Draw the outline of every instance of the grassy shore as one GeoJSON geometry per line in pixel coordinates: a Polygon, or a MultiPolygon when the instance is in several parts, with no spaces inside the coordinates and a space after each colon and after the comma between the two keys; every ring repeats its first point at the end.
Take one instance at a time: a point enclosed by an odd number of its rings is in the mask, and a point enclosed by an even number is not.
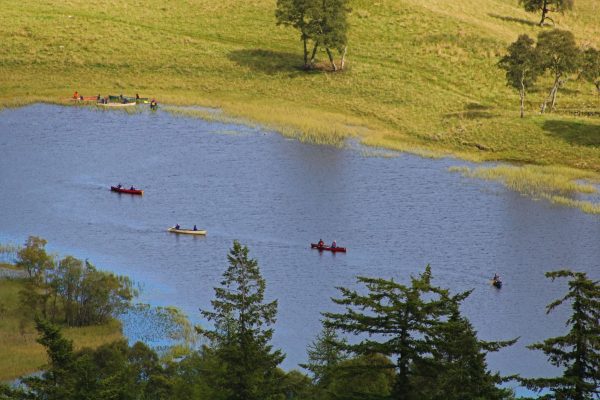
{"type": "MultiPolygon", "coordinates": [[[[47,361],[46,350],[36,342],[37,334],[32,321],[22,322],[22,314],[19,307],[19,292],[23,285],[22,281],[18,280],[0,279],[0,382],[14,379],[20,376],[40,370],[47,361]]],[[[67,328],[63,330],[64,335],[74,341],[75,348],[88,347],[94,348],[102,344],[122,338],[120,323],[116,320],[106,325],[78,328],[67,328]]]]}
{"type": "MultiPolygon", "coordinates": [[[[0,13],[0,105],[15,106],[37,101],[59,102],[77,90],[83,95],[120,94],[156,96],[160,102],[181,105],[193,104],[221,108],[227,116],[255,122],[313,142],[337,144],[353,135],[368,145],[437,156],[452,155],[475,161],[502,160],[520,164],[559,165],[600,173],[600,100],[593,85],[572,79],[559,93],[557,112],[543,116],[536,114],[551,85],[547,76],[527,98],[527,118],[518,118],[518,94],[506,87],[503,72],[495,66],[509,44],[523,32],[535,37],[542,28],[536,26],[539,16],[523,12],[516,0],[352,0],[351,28],[347,70],[341,73],[305,72],[298,68],[303,63],[298,32],[274,25],[275,0],[193,0],[166,3],[159,0],[104,1],[66,0],[57,1],[5,0],[0,13]]],[[[600,3],[595,0],[578,0],[572,13],[552,15],[558,28],[573,30],[580,44],[600,47],[600,3]]]]}

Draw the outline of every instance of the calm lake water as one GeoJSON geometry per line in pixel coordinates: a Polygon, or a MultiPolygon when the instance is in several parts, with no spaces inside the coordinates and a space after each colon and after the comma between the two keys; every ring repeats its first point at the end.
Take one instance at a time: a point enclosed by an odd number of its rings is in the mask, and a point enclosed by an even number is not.
{"type": "Polygon", "coordinates": [[[140,300],[155,305],[174,305],[184,310],[195,323],[204,323],[197,309],[207,307],[227,265],[226,255],[235,238],[248,245],[267,281],[267,298],[280,301],[274,343],[288,354],[283,366],[289,370],[305,360],[306,346],[320,330],[320,312],[335,309],[329,298],[337,295],[336,286],[355,286],[356,275],[384,277],[404,282],[431,263],[436,283],[456,291],[474,289],[464,308],[483,340],[521,338],[517,345],[489,357],[490,366],[503,373],[536,376],[554,373],[541,354],[525,349],[525,345],[563,332],[567,309],[545,316],[545,305],[565,292],[565,282],[549,282],[543,272],[567,266],[600,278],[600,217],[526,198],[493,183],[468,179],[447,171],[448,166],[465,164],[453,159],[433,160],[402,154],[395,158],[367,157],[362,151],[304,144],[259,129],[172,116],[165,112],[128,115],[124,112],[43,105],[0,111],[0,242],[23,243],[29,234],[47,238],[50,251],[87,258],[101,268],[128,275],[144,287],[140,300]],[[321,237],[349,248],[348,254],[321,254],[308,248],[321,237]],[[209,230],[207,238],[167,234],[166,228],[177,223],[209,230]],[[108,186],[119,183],[145,189],[143,198],[111,193],[108,186]],[[506,281],[502,290],[495,290],[488,282],[495,271],[506,281]]]}

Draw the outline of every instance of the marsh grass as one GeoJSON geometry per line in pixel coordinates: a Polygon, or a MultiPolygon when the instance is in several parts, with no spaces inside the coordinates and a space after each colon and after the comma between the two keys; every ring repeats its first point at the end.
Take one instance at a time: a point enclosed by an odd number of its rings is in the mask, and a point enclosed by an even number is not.
{"type": "MultiPolygon", "coordinates": [[[[38,371],[43,368],[47,361],[45,349],[36,342],[37,334],[32,320],[24,321],[19,303],[19,292],[23,286],[23,281],[15,279],[0,279],[0,382],[11,380],[23,375],[38,371]]],[[[114,341],[122,338],[120,322],[113,320],[110,324],[78,328],[66,328],[62,331],[66,337],[73,340],[75,348],[88,347],[95,348],[102,344],[114,341]]]]}
{"type": "Polygon", "coordinates": [[[536,199],[545,199],[553,203],[580,209],[587,213],[600,214],[600,203],[577,199],[578,195],[598,194],[598,190],[596,186],[600,180],[600,176],[594,172],[565,167],[527,165],[521,166],[499,165],[498,166],[469,168],[464,166],[455,166],[448,169],[453,172],[458,172],[468,177],[481,179],[498,181],[508,188],[536,199]]]}

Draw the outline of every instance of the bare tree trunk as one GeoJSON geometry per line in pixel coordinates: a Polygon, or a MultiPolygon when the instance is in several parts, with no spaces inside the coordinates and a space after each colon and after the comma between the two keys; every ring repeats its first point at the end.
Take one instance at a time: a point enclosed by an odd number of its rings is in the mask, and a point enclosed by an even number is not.
{"type": "Polygon", "coordinates": [[[555,107],[556,98],[558,90],[562,85],[564,81],[559,79],[558,79],[555,85],[554,93],[553,93],[551,105],[551,110],[554,111],[555,107]]]}
{"type": "Polygon", "coordinates": [[[545,112],[548,102],[552,102],[552,104],[551,111],[554,107],[556,95],[556,94],[560,80],[560,75],[557,75],[555,79],[553,86],[547,98],[544,102],[541,107],[541,115],[545,112]]]}
{"type": "Polygon", "coordinates": [[[521,76],[521,81],[520,100],[520,117],[523,118],[524,116],[524,105],[525,91],[524,78],[525,77],[521,76]]]}
{"type": "Polygon", "coordinates": [[[308,67],[308,54],[307,43],[307,39],[306,35],[304,35],[302,36],[303,42],[304,60],[304,68],[307,69],[308,67]]]}
{"type": "Polygon", "coordinates": [[[314,65],[316,54],[316,53],[318,49],[318,42],[315,42],[315,43],[310,60],[310,64],[313,65],[314,65]]]}
{"type": "Polygon", "coordinates": [[[548,0],[544,0],[543,2],[542,9],[542,13],[541,20],[539,24],[539,26],[543,26],[545,19],[546,19],[546,15],[548,12],[549,11],[547,7],[548,7],[548,0]]]}
{"type": "Polygon", "coordinates": [[[333,56],[329,48],[326,48],[326,51],[328,55],[331,65],[333,69],[333,71],[337,71],[337,67],[334,61],[333,56]]]}
{"type": "MultiPolygon", "coordinates": [[[[340,65],[340,70],[343,70],[345,65],[345,58],[347,50],[347,46],[345,46],[343,51],[342,53],[340,65]]],[[[599,90],[600,92],[600,87],[599,90]]]]}

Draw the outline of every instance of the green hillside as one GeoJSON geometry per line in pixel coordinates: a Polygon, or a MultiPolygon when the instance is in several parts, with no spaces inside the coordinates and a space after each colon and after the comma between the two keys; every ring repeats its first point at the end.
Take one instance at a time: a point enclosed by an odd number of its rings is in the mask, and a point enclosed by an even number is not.
{"type": "MultiPolygon", "coordinates": [[[[538,107],[550,88],[550,78],[542,79],[527,100],[527,118],[518,119],[518,93],[506,87],[503,72],[495,66],[507,45],[524,32],[537,37],[539,16],[524,12],[514,0],[353,0],[347,70],[341,73],[305,72],[298,69],[302,62],[301,43],[297,31],[275,25],[275,0],[187,0],[167,2],[160,0],[101,1],[77,0],[4,0],[0,12],[0,105],[17,105],[40,100],[57,102],[78,90],[83,95],[125,94],[157,97],[161,103],[219,106],[230,115],[257,122],[319,142],[335,142],[349,135],[360,135],[366,144],[418,152],[451,153],[473,160],[504,160],[540,164],[555,164],[600,171],[600,100],[592,84],[572,80],[558,94],[558,111],[539,117],[538,107]],[[592,116],[578,116],[581,111],[592,116]]],[[[553,15],[558,28],[572,30],[580,43],[600,47],[600,3],[595,0],[575,0],[575,10],[565,15],[553,15]]]]}

